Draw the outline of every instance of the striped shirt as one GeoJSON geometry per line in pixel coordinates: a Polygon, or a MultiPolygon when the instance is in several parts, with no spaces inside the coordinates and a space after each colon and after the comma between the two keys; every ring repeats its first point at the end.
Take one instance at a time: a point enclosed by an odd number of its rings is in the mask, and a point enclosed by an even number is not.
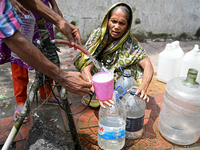
{"type": "Polygon", "coordinates": [[[0,0],[0,38],[4,38],[12,36],[20,27],[20,26],[22,23],[20,19],[18,18],[17,14],[12,5],[10,1],[11,0],[0,0]]]}

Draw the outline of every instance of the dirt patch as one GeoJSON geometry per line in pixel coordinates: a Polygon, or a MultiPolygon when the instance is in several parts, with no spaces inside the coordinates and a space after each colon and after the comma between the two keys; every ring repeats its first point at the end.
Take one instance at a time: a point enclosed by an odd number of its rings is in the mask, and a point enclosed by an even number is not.
{"type": "Polygon", "coordinates": [[[29,133],[28,140],[27,139],[26,149],[33,150],[74,150],[75,148],[75,142],[72,140],[71,135],[71,134],[60,129],[60,127],[57,123],[57,119],[58,120],[55,116],[55,113],[52,113],[55,111],[48,111],[48,115],[46,112],[45,114],[43,109],[42,111],[36,111],[38,112],[34,114],[33,121],[33,125],[29,133]]]}

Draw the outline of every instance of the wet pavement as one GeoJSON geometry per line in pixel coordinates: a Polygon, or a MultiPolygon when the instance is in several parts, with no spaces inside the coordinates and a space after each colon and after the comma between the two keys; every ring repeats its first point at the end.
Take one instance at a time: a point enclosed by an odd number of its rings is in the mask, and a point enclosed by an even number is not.
{"type": "MultiPolygon", "coordinates": [[[[130,140],[126,139],[124,150],[141,150],[145,149],[152,150],[158,149],[157,150],[173,149],[177,150],[182,149],[200,149],[200,140],[193,144],[189,146],[179,146],[169,142],[164,139],[160,134],[158,128],[159,114],[162,108],[163,101],[163,97],[165,92],[165,87],[166,83],[158,81],[156,77],[157,73],[158,59],[158,54],[163,51],[165,47],[168,42],[151,42],[146,43],[141,43],[143,48],[145,48],[149,56],[154,67],[154,76],[150,85],[148,89],[148,95],[150,96],[150,100],[146,106],[144,122],[144,133],[142,137],[136,140],[130,140]]],[[[12,75],[10,67],[10,63],[6,63],[8,64],[0,65],[0,96],[2,96],[6,99],[0,101],[0,149],[10,132],[10,131],[14,124],[13,118],[15,102],[12,84],[12,75]]],[[[86,110],[79,114],[73,115],[73,116],[79,136],[82,148],[86,150],[100,149],[97,144],[98,122],[98,114],[99,108],[93,108],[89,107],[86,110]]],[[[34,101],[31,108],[30,120],[26,123],[22,125],[14,141],[11,149],[21,150],[26,149],[26,145],[28,136],[30,130],[33,125],[33,114],[38,110],[34,110],[40,105],[35,101],[34,101]]],[[[44,115],[50,115],[49,111],[53,112],[52,118],[56,120],[56,124],[59,128],[65,132],[69,132],[68,127],[67,121],[63,110],[56,105],[45,104],[40,107],[38,111],[42,111],[44,115]]],[[[78,52],[66,46],[60,46],[61,53],[58,53],[60,57],[61,63],[61,68],[67,70],[75,70],[73,65],[72,60],[78,52]]],[[[84,109],[86,106],[81,103],[82,96],[70,93],[69,93],[68,97],[72,102],[71,108],[73,112],[77,112],[84,109]]],[[[192,50],[195,44],[200,44],[200,40],[194,41],[180,41],[180,46],[183,50],[185,52],[192,50]]],[[[29,84],[28,89],[33,81],[35,73],[34,71],[29,71],[29,84]]]]}

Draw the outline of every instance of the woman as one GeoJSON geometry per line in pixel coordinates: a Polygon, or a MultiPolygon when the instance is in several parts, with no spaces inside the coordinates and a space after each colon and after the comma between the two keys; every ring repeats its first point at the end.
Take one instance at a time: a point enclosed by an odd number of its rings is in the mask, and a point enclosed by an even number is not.
{"type": "MultiPolygon", "coordinates": [[[[98,62],[109,68],[114,68],[114,78],[115,82],[122,74],[120,70],[120,66],[126,69],[130,69],[137,82],[142,80],[137,90],[136,94],[140,94],[140,98],[149,101],[149,98],[146,93],[148,87],[152,78],[153,74],[153,67],[147,55],[145,50],[142,48],[140,44],[130,33],[132,21],[132,11],[130,6],[124,3],[117,3],[112,6],[108,11],[105,16],[101,26],[93,31],[85,45],[85,47],[91,54],[94,57],[98,60],[98,62]]],[[[87,76],[92,81],[92,75],[98,72],[98,71],[94,65],[85,54],[81,53],[76,57],[75,64],[76,68],[87,76]]],[[[109,106],[111,106],[112,101],[110,99],[109,101],[103,102],[109,106]]],[[[101,101],[100,104],[104,109],[105,107],[101,101]]]]}

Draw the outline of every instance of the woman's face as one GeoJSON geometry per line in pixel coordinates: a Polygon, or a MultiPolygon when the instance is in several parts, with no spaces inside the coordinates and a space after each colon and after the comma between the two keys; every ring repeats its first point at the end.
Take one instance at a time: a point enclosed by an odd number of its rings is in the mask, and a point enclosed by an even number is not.
{"type": "Polygon", "coordinates": [[[127,17],[124,11],[119,7],[118,9],[114,11],[108,22],[109,39],[112,42],[116,39],[121,37],[125,32],[128,26],[128,24],[127,17]]]}

